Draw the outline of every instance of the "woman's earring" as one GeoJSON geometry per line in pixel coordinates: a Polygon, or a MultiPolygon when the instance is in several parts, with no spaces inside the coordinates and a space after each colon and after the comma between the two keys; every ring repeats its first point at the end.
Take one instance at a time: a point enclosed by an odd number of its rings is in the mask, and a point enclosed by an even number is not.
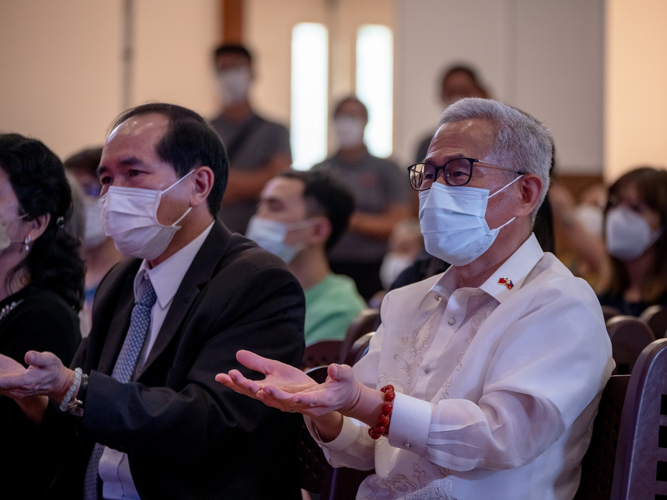
{"type": "Polygon", "coordinates": [[[29,247],[30,242],[31,244],[32,239],[30,234],[28,234],[24,241],[25,247],[25,251],[28,252],[30,248],[29,247]]]}

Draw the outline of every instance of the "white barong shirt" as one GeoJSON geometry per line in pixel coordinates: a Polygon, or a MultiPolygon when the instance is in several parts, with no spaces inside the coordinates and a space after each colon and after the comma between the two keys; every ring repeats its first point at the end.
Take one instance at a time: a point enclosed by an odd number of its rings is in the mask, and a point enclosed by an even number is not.
{"type": "MultiPolygon", "coordinates": [[[[332,466],[377,471],[360,486],[356,499],[541,500],[572,500],[578,487],[582,459],[588,447],[599,400],[614,367],[611,346],[598,300],[587,282],[573,276],[552,253],[544,253],[533,234],[480,288],[457,288],[454,269],[387,294],[382,305],[382,324],[371,342],[368,354],[354,367],[355,377],[363,384],[378,389],[387,384],[394,384],[396,397],[388,435],[372,441],[366,424],[346,417],[339,437],[322,446],[332,466]]],[[[306,422],[317,440],[317,435],[307,417],[306,422]]]]}

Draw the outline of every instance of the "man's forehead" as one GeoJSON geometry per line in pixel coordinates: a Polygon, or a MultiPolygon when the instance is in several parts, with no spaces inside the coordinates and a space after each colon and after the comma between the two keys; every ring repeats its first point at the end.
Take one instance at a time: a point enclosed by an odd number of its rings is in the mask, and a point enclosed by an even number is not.
{"type": "Polygon", "coordinates": [[[276,177],[268,182],[262,194],[262,198],[268,198],[280,200],[291,203],[295,203],[303,200],[304,184],[300,181],[301,180],[283,177],[276,177]]]}
{"type": "Polygon", "coordinates": [[[125,139],[133,139],[140,138],[145,140],[151,138],[155,138],[162,137],[168,128],[169,122],[168,118],[163,115],[155,113],[150,113],[132,116],[115,127],[109,135],[106,142],[108,145],[112,140],[125,139]]]}
{"type": "Polygon", "coordinates": [[[434,136],[429,148],[429,154],[438,149],[447,149],[451,148],[464,150],[469,149],[475,149],[479,155],[479,151],[487,151],[491,149],[494,141],[494,129],[493,125],[489,120],[477,119],[468,119],[459,121],[446,123],[440,126],[434,136]]]}

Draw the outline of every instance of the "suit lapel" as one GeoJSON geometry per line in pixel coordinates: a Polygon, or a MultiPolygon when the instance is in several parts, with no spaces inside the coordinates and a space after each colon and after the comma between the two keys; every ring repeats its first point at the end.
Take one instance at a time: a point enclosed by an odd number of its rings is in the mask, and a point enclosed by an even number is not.
{"type": "Polygon", "coordinates": [[[146,373],[154,362],[164,351],[172,340],[181,330],[181,325],[200,292],[210,280],[219,262],[226,252],[230,242],[231,234],[217,219],[212,229],[193,261],[185,275],[174,298],[154,344],[143,368],[141,373],[146,373]]]}

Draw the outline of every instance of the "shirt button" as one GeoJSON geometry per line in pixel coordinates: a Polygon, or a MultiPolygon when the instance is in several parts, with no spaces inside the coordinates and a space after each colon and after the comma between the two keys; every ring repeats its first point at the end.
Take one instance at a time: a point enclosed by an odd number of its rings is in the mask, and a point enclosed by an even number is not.
{"type": "Polygon", "coordinates": [[[452,317],[452,318],[449,319],[448,322],[449,325],[452,326],[456,323],[456,319],[452,317]]]}
{"type": "Polygon", "coordinates": [[[410,444],[409,442],[405,442],[404,445],[405,448],[408,449],[412,446],[410,444]]]}
{"type": "Polygon", "coordinates": [[[424,372],[427,374],[429,373],[431,369],[430,370],[430,365],[426,365],[424,368],[424,372]]]}

